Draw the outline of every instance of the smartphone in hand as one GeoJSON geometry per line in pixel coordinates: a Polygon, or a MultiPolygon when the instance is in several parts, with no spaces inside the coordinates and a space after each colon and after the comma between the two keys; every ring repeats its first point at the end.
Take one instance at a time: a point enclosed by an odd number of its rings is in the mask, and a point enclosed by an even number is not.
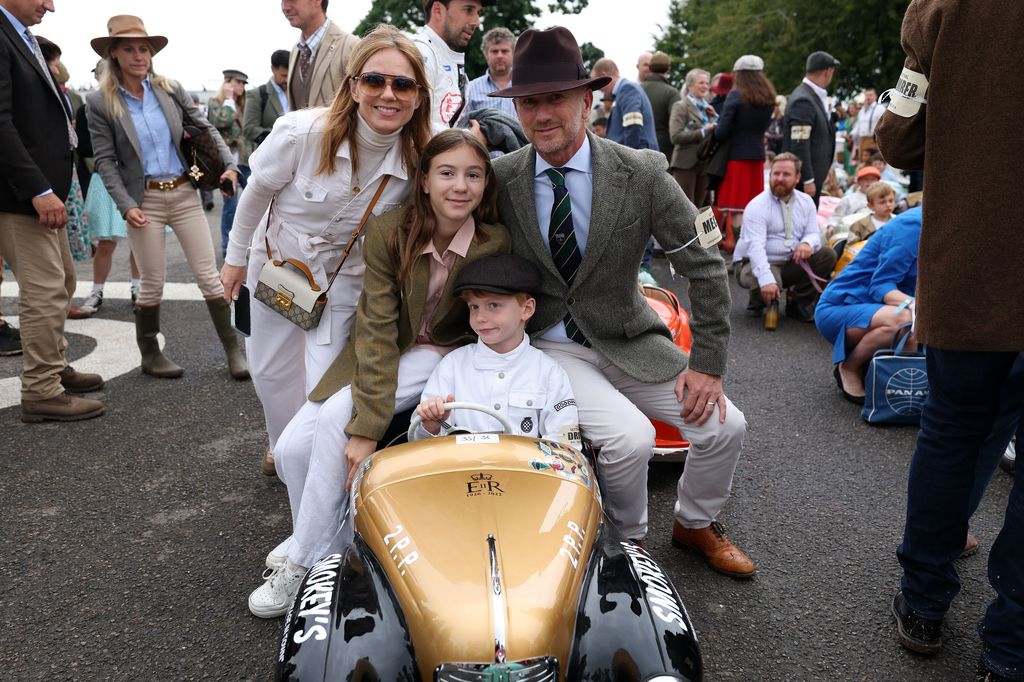
{"type": "Polygon", "coordinates": [[[234,185],[230,178],[222,180],[219,186],[220,190],[228,197],[232,197],[235,192],[234,185]]]}
{"type": "Polygon", "coordinates": [[[245,337],[249,337],[251,333],[250,312],[250,294],[248,289],[245,285],[241,285],[237,300],[234,300],[232,324],[236,331],[245,337]]]}

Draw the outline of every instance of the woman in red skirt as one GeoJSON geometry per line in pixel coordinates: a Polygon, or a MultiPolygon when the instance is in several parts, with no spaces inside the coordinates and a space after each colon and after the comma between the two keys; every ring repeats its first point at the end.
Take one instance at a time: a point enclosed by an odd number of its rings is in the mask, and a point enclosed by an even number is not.
{"type": "Polygon", "coordinates": [[[770,123],[776,95],[775,89],[763,73],[764,61],[756,55],[744,55],[737,60],[734,66],[735,78],[734,88],[726,98],[720,119],[714,131],[715,138],[729,143],[728,161],[725,176],[717,192],[717,204],[722,210],[734,211],[733,224],[738,226],[743,210],[749,201],[764,190],[765,133],[770,123]]]}

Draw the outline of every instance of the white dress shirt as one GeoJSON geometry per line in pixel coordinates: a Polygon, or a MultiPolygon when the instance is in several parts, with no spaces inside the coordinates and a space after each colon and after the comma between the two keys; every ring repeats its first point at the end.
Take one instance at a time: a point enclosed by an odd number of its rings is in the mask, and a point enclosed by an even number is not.
{"type": "Polygon", "coordinates": [[[792,213],[792,225],[791,244],[786,244],[784,221],[784,212],[788,207],[768,189],[752,199],[744,211],[743,228],[734,252],[734,262],[749,258],[753,273],[762,287],[776,282],[770,268],[771,264],[783,263],[791,258],[796,246],[800,243],[806,243],[811,246],[813,252],[817,252],[821,245],[821,235],[817,220],[817,212],[812,198],[804,192],[793,191],[788,206],[792,213]]]}

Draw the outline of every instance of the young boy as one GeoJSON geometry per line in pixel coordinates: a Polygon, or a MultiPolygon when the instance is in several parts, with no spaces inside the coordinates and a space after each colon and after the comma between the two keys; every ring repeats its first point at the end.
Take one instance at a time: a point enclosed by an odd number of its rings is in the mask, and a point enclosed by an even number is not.
{"type": "Polygon", "coordinates": [[[567,375],[557,363],[530,344],[524,328],[536,309],[534,295],[540,287],[540,274],[531,262],[521,257],[509,254],[482,258],[466,265],[456,278],[453,294],[463,297],[469,309],[470,325],[479,337],[477,343],[454,350],[443,358],[434,370],[424,389],[422,402],[415,410],[424,420],[415,435],[418,439],[457,427],[474,431],[494,431],[500,427],[496,420],[483,413],[465,410],[453,412],[443,409],[444,402],[458,401],[479,403],[493,408],[507,417],[519,435],[556,440],[580,450],[581,445],[578,413],[567,375]]]}
{"type": "Polygon", "coordinates": [[[854,223],[850,228],[847,244],[851,244],[868,238],[892,218],[896,196],[895,191],[887,182],[879,181],[870,186],[867,192],[867,206],[871,213],[854,223]]]}

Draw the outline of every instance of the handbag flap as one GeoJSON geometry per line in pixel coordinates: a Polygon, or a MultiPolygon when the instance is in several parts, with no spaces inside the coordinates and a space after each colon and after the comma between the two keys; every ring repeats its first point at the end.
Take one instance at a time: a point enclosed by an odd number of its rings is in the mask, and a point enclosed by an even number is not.
{"type": "Polygon", "coordinates": [[[307,312],[312,312],[317,301],[326,295],[323,291],[312,291],[310,281],[305,274],[288,265],[275,265],[274,261],[268,260],[264,264],[258,281],[264,284],[307,312]]]}

